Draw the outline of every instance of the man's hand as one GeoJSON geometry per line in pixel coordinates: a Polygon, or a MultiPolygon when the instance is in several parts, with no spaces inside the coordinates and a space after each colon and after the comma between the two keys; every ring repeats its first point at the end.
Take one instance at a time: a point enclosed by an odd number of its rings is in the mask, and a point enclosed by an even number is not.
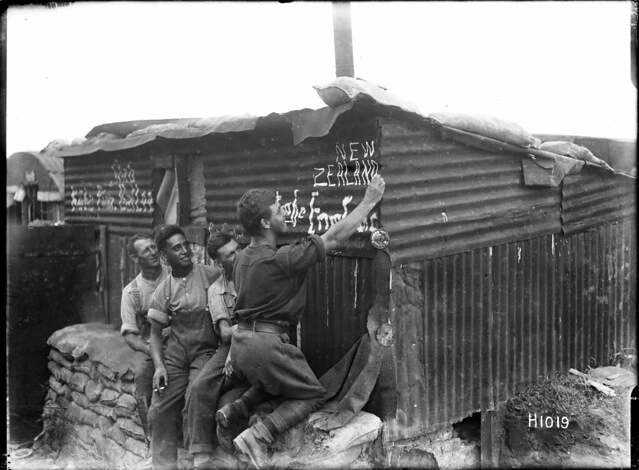
{"type": "Polygon", "coordinates": [[[230,344],[232,337],[232,333],[233,331],[227,320],[223,319],[218,322],[218,326],[222,343],[226,344],[230,344]]]}
{"type": "Polygon", "coordinates": [[[156,367],[153,378],[153,384],[154,390],[158,392],[161,396],[164,389],[168,384],[168,376],[166,368],[162,364],[160,367],[156,367]]]}
{"type": "Polygon", "coordinates": [[[164,342],[170,335],[171,331],[171,327],[169,326],[166,327],[162,329],[161,337],[164,342]]]}
{"type": "Polygon", "coordinates": [[[231,352],[229,349],[229,352],[227,356],[223,370],[223,371],[226,376],[231,377],[235,373],[231,364],[232,360],[231,352]]]}
{"type": "Polygon", "coordinates": [[[369,202],[374,205],[378,203],[381,200],[385,190],[385,181],[378,172],[371,180],[365,192],[364,201],[369,202]]]}
{"type": "Polygon", "coordinates": [[[339,243],[347,239],[355,232],[360,224],[381,200],[385,189],[385,183],[380,174],[376,174],[371,180],[367,188],[363,199],[353,211],[333,225],[321,236],[326,252],[330,251],[337,247],[339,243]]]}

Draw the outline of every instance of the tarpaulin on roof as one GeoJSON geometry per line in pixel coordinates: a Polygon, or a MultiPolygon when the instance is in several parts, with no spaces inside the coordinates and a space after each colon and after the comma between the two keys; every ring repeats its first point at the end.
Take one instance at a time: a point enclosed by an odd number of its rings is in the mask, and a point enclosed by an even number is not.
{"type": "MultiPolygon", "coordinates": [[[[326,107],[318,110],[304,109],[283,114],[274,113],[263,117],[249,116],[239,117],[230,116],[196,119],[171,123],[153,124],[134,131],[121,139],[102,139],[96,136],[88,139],[80,144],[61,148],[57,155],[63,157],[77,156],[89,154],[99,151],[111,152],[137,147],[159,138],[170,139],[192,139],[215,133],[222,133],[252,131],[259,127],[267,128],[281,126],[290,127],[295,145],[310,137],[321,137],[327,134],[339,116],[353,107],[353,103],[348,103],[334,108],[326,107]]],[[[109,127],[101,126],[108,131],[109,127]]],[[[130,127],[141,127],[132,125],[130,127]]]]}
{"type": "Polygon", "coordinates": [[[311,137],[324,137],[341,114],[351,109],[356,102],[375,103],[418,115],[420,114],[416,106],[390,93],[378,86],[360,79],[356,80],[345,77],[341,77],[325,87],[315,87],[320,95],[332,106],[315,110],[309,109],[297,110],[282,114],[274,113],[260,117],[248,114],[237,116],[226,116],[192,119],[175,119],[134,121],[105,124],[94,127],[86,136],[85,140],[69,145],[61,145],[55,155],[62,157],[85,155],[99,151],[109,152],[133,148],[147,143],[157,138],[174,139],[185,139],[202,137],[208,134],[251,131],[259,127],[276,127],[282,125],[290,128],[293,134],[294,146],[311,137]],[[331,96],[336,99],[326,100],[327,96],[331,96]]]}
{"type": "Polygon", "coordinates": [[[182,120],[175,120],[166,122],[150,121],[133,122],[99,126],[100,133],[94,132],[99,128],[95,128],[87,135],[88,139],[80,144],[61,148],[56,155],[62,157],[67,157],[85,155],[99,151],[112,152],[137,147],[152,141],[159,137],[170,139],[182,139],[195,138],[214,133],[241,132],[255,129],[259,117],[253,116],[223,116],[221,117],[182,120]],[[116,132],[121,133],[131,130],[123,139],[110,138],[106,139],[98,138],[102,132],[112,136],[116,132]]]}

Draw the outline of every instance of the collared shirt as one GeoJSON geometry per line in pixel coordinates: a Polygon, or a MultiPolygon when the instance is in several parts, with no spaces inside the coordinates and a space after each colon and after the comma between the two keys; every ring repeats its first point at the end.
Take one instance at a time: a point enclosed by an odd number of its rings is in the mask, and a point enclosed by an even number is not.
{"type": "Polygon", "coordinates": [[[122,323],[120,331],[123,335],[128,332],[140,334],[140,323],[141,317],[146,317],[148,311],[150,307],[153,295],[158,285],[165,280],[171,270],[166,266],[162,266],[162,270],[159,276],[156,280],[149,280],[143,277],[141,272],[135,277],[139,293],[139,305],[136,305],[137,301],[133,292],[133,286],[134,282],[132,281],[123,289],[121,300],[121,308],[120,312],[122,323]],[[136,307],[139,307],[139,311],[136,311],[136,307]]]}
{"type": "Polygon", "coordinates": [[[223,274],[219,268],[211,266],[205,266],[194,262],[192,271],[185,277],[176,277],[172,274],[164,281],[159,284],[154,293],[147,317],[165,325],[169,323],[170,315],[179,314],[179,310],[192,311],[204,310],[208,308],[207,299],[207,289],[215,280],[223,274]],[[170,281],[170,289],[168,305],[165,296],[165,284],[170,281]]]}
{"type": "Polygon", "coordinates": [[[234,269],[234,278],[237,291],[237,299],[232,318],[234,322],[241,320],[255,320],[259,319],[298,322],[303,312],[306,300],[306,276],[308,268],[325,259],[326,253],[323,241],[318,235],[310,235],[308,242],[282,246],[278,249],[265,245],[254,247],[249,246],[238,253],[234,269]]]}
{"type": "Polygon", "coordinates": [[[225,275],[222,275],[208,288],[208,306],[215,330],[219,335],[218,321],[225,319],[231,324],[231,313],[235,305],[237,295],[234,286],[234,282],[227,279],[225,275]]]}

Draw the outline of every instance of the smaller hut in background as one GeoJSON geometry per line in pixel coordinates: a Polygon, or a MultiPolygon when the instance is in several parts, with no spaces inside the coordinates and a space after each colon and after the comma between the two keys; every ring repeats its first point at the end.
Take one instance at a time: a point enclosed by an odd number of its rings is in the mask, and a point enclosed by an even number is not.
{"type": "Polygon", "coordinates": [[[11,155],[7,160],[6,203],[7,217],[7,224],[19,225],[40,224],[58,224],[64,221],[64,167],[62,159],[51,155],[52,151],[48,148],[40,152],[36,151],[18,152],[11,155]]]}

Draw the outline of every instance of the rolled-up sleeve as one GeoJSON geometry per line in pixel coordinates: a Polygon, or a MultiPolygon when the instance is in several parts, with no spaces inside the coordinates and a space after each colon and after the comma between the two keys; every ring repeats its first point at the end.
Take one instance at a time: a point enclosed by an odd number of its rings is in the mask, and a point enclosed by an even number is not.
{"type": "Polygon", "coordinates": [[[215,329],[219,334],[217,322],[224,319],[230,322],[230,313],[228,306],[226,305],[225,292],[226,292],[223,275],[221,276],[208,288],[208,305],[211,317],[215,329]]]}
{"type": "Polygon", "coordinates": [[[131,293],[128,285],[122,292],[121,304],[121,308],[120,312],[122,323],[120,331],[122,335],[129,333],[139,334],[139,329],[137,325],[135,309],[131,293]]]}
{"type": "Polygon", "coordinates": [[[147,316],[148,321],[154,320],[163,325],[167,325],[169,322],[169,316],[166,310],[166,303],[163,295],[165,280],[159,284],[154,293],[152,299],[151,304],[147,316]]]}

